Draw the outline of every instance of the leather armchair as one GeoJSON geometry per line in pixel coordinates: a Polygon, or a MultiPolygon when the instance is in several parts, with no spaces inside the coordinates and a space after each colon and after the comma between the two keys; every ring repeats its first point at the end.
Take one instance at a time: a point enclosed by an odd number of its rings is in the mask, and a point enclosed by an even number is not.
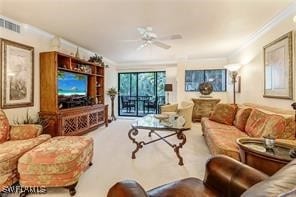
{"type": "Polygon", "coordinates": [[[137,182],[130,180],[122,181],[115,184],[108,192],[108,197],[157,197],[175,197],[184,196],[188,197],[207,196],[239,196],[246,190],[253,185],[269,177],[257,170],[243,164],[229,157],[223,156],[222,155],[211,158],[206,165],[206,172],[203,181],[196,178],[188,178],[169,183],[153,189],[146,192],[137,182]]]}

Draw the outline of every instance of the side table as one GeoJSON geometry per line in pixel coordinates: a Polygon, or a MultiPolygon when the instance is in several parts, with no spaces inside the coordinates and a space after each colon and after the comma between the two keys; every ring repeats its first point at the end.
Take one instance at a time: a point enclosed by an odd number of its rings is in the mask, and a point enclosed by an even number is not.
{"type": "Polygon", "coordinates": [[[202,117],[209,117],[210,112],[213,111],[213,110],[216,105],[216,104],[220,102],[220,99],[210,98],[192,98],[192,100],[194,104],[192,115],[192,121],[195,122],[200,122],[202,117]]]}
{"type": "Polygon", "coordinates": [[[289,154],[290,149],[294,147],[293,146],[288,144],[276,142],[273,151],[268,151],[265,149],[264,140],[261,138],[240,138],[236,140],[239,147],[241,162],[246,164],[267,174],[271,176],[272,175],[292,160],[293,158],[290,157],[289,154]]]}

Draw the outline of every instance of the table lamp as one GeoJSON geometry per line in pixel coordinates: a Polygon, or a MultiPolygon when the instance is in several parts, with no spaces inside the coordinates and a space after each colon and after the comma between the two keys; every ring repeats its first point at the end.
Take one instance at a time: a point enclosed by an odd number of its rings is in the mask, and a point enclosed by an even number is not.
{"type": "Polygon", "coordinates": [[[164,90],[165,90],[166,93],[167,91],[167,104],[169,104],[169,92],[172,92],[173,91],[172,84],[165,84],[164,90]]]}
{"type": "Polygon", "coordinates": [[[233,104],[236,104],[236,100],[235,85],[237,81],[236,79],[238,74],[238,70],[240,69],[241,65],[239,64],[229,64],[231,65],[226,65],[225,68],[230,71],[230,75],[232,80],[233,86],[233,104]]]}

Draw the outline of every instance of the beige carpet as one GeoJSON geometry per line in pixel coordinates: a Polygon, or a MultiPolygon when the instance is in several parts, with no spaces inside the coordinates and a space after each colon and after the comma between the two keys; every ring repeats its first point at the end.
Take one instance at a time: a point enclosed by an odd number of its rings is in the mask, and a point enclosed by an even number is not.
{"type": "MultiPolygon", "coordinates": [[[[136,146],[130,140],[127,135],[130,128],[131,120],[120,119],[110,124],[108,128],[102,127],[88,134],[94,138],[94,148],[95,148],[93,161],[94,165],[85,172],[81,177],[77,186],[77,197],[105,197],[110,187],[118,181],[126,179],[134,179],[141,183],[143,187],[147,190],[159,185],[173,181],[181,178],[190,177],[195,177],[202,178],[204,175],[205,163],[210,156],[208,149],[201,134],[200,124],[194,124],[192,129],[186,132],[187,142],[180,152],[184,160],[184,166],[179,166],[177,158],[172,148],[163,142],[159,142],[148,145],[138,151],[136,155],[136,159],[131,159],[131,153],[136,146]]],[[[68,190],[61,188],[51,188],[46,195],[30,195],[28,196],[57,197],[69,196],[68,190]]],[[[149,140],[148,131],[140,130],[138,138],[149,140]]],[[[169,138],[173,143],[175,137],[169,138]]]]}

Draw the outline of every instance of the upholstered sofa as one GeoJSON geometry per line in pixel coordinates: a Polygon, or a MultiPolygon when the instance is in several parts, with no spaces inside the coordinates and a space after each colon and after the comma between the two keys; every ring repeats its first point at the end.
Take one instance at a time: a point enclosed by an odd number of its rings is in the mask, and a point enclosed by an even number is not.
{"type": "Polygon", "coordinates": [[[255,137],[260,138],[267,135],[270,135],[274,137],[279,141],[291,144],[296,146],[294,114],[293,110],[283,110],[276,108],[247,103],[245,104],[236,106],[224,104],[218,104],[212,113],[209,118],[202,118],[201,123],[202,130],[205,140],[208,145],[210,151],[213,155],[222,154],[229,156],[237,160],[240,160],[238,145],[237,146],[236,140],[241,137],[255,137]]]}
{"type": "Polygon", "coordinates": [[[19,176],[18,175],[17,168],[18,160],[22,155],[36,146],[44,142],[49,139],[50,139],[50,135],[40,135],[42,131],[42,127],[39,125],[27,124],[29,125],[10,125],[6,116],[4,112],[0,110],[0,191],[13,184],[18,181],[19,176]]]}
{"type": "Polygon", "coordinates": [[[119,182],[112,186],[109,191],[107,197],[214,197],[218,196],[229,197],[236,197],[240,196],[245,197],[293,196],[295,196],[296,192],[295,186],[296,180],[296,160],[292,161],[271,177],[269,177],[263,173],[253,168],[239,162],[229,157],[220,155],[212,158],[207,162],[205,175],[203,181],[197,178],[193,178],[193,177],[175,181],[152,189],[146,192],[140,184],[132,180],[127,180],[119,182]]]}
{"type": "Polygon", "coordinates": [[[161,106],[160,109],[161,114],[177,114],[184,117],[185,121],[184,127],[187,128],[191,128],[192,124],[192,112],[194,104],[191,102],[182,101],[180,105],[176,104],[170,104],[161,106]]]}

